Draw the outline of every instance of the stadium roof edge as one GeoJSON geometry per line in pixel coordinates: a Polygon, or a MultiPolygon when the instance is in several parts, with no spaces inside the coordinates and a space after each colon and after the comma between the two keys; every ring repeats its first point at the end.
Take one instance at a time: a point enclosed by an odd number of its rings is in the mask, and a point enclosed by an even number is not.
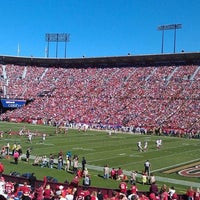
{"type": "Polygon", "coordinates": [[[136,55],[120,56],[106,57],[74,58],[43,58],[11,56],[0,56],[0,64],[5,64],[28,65],[32,66],[55,67],[64,67],[68,68],[75,67],[79,68],[85,67],[83,68],[92,67],[117,67],[124,66],[122,67],[129,66],[144,66],[148,65],[148,66],[171,65],[186,65],[191,64],[200,65],[200,52],[192,53],[185,53],[167,54],[163,54],[141,55],[136,55]]]}

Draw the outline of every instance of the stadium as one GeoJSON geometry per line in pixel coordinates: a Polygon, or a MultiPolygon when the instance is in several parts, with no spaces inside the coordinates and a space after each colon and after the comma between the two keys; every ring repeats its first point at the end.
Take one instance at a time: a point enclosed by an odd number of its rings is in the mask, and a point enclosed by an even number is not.
{"type": "Polygon", "coordinates": [[[188,1],[160,0],[99,0],[76,1],[72,0],[21,0],[19,1],[1,1],[0,74],[0,200],[200,200],[200,82],[200,39],[199,13],[200,7],[199,0],[188,1]]]}
{"type": "MultiPolygon", "coordinates": [[[[20,142],[25,149],[31,146],[33,156],[40,155],[42,150],[47,154],[52,152],[56,154],[60,149],[64,151],[72,150],[74,154],[88,158],[88,167],[93,175],[101,172],[105,163],[115,167],[122,166],[128,178],[133,167],[142,173],[143,163],[146,159],[150,159],[156,167],[152,171],[156,174],[159,184],[176,185],[182,195],[188,186],[199,187],[199,153],[200,115],[199,110],[200,90],[200,53],[182,53],[170,54],[145,55],[137,56],[129,55],[125,56],[69,59],[55,58],[44,58],[0,56],[1,90],[1,126],[3,131],[1,141],[2,147],[7,142],[20,142]],[[149,142],[149,149],[145,152],[138,152],[135,145],[139,140],[149,142]],[[57,144],[57,150],[39,143],[40,133],[47,133],[47,138],[46,145],[54,145],[56,140],[60,140],[57,144]],[[20,132],[23,126],[35,134],[32,144],[27,142],[27,133],[21,137],[20,132]],[[161,149],[155,149],[155,141],[161,137],[165,146],[161,149]],[[94,156],[94,149],[99,145],[102,138],[101,146],[94,156]],[[59,128],[66,128],[66,134],[61,133],[59,128]],[[130,156],[134,158],[135,163],[130,160],[130,156]],[[172,175],[170,174],[179,172],[179,175],[172,175]],[[71,145],[76,141],[76,145],[71,145]],[[94,141],[94,145],[89,144],[94,141]],[[92,166],[97,166],[94,170],[92,166]],[[178,183],[174,181],[180,179],[178,183]],[[179,184],[185,187],[180,187],[179,184]]],[[[41,176],[36,168],[27,167],[22,160],[19,164],[23,169],[8,166],[13,157],[2,158],[2,163],[11,171],[18,171],[24,173],[31,169],[41,178],[49,173],[56,178],[60,172],[41,171],[41,176]]],[[[25,178],[4,174],[5,179],[23,183],[25,178]]],[[[106,195],[111,196],[113,192],[105,182],[99,186],[106,195]]],[[[118,189],[119,182],[115,183],[109,182],[110,188],[118,189]]],[[[94,178],[93,185],[90,189],[97,190],[94,178]]],[[[50,182],[52,187],[56,188],[57,183],[50,182]]],[[[143,187],[147,193],[149,185],[143,187]]],[[[187,197],[180,195],[179,200],[187,197]]],[[[67,174],[64,169],[61,175],[67,174]]],[[[96,183],[101,181],[96,177],[96,183]]],[[[37,185],[42,182],[38,181],[37,185]]]]}

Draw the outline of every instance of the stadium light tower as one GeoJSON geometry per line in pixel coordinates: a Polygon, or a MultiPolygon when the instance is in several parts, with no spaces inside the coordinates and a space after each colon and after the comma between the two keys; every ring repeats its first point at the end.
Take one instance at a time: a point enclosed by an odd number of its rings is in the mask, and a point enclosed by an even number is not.
{"type": "Polygon", "coordinates": [[[164,45],[164,31],[167,30],[174,30],[174,54],[176,51],[176,31],[177,29],[181,29],[182,28],[182,24],[171,24],[169,25],[164,25],[158,26],[158,30],[161,31],[162,31],[162,42],[161,49],[161,53],[163,53],[164,45]]]}
{"type": "Polygon", "coordinates": [[[66,59],[66,52],[67,42],[69,42],[69,40],[70,34],[66,33],[48,33],[45,35],[45,39],[48,44],[47,47],[47,57],[49,57],[49,43],[52,42],[56,42],[56,57],[57,59],[58,51],[58,42],[65,42],[65,55],[64,55],[66,59]]]}

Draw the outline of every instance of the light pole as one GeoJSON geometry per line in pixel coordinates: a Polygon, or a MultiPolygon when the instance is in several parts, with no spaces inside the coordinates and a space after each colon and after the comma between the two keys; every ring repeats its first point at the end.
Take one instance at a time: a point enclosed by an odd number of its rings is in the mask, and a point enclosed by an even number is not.
{"type": "Polygon", "coordinates": [[[174,54],[176,51],[176,31],[177,29],[181,29],[182,28],[182,24],[171,24],[169,25],[164,25],[158,26],[158,30],[161,31],[162,31],[162,40],[161,49],[161,53],[163,53],[164,49],[164,31],[167,30],[174,30],[174,54]]]}
{"type": "Polygon", "coordinates": [[[65,55],[64,55],[66,59],[66,45],[67,47],[66,43],[70,41],[69,40],[70,34],[64,33],[48,33],[45,35],[45,39],[48,44],[47,51],[47,57],[49,57],[49,43],[52,42],[56,42],[56,59],[58,55],[58,42],[65,42],[65,55]]]}

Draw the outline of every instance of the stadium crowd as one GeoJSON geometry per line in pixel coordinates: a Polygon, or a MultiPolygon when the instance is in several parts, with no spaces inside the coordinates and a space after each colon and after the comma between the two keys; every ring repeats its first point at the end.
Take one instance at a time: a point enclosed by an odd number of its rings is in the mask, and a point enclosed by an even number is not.
{"type": "Polygon", "coordinates": [[[30,102],[20,109],[17,109],[1,114],[1,120],[14,121],[21,122],[55,124],[63,123],[73,126],[79,124],[87,124],[90,128],[123,130],[134,132],[139,129],[145,132],[151,132],[159,129],[166,134],[171,133],[175,135],[189,134],[199,136],[200,128],[199,97],[200,66],[193,65],[189,66],[131,67],[117,68],[58,68],[52,67],[48,68],[33,66],[0,65],[2,93],[1,97],[19,99],[25,99],[30,102]]]}

